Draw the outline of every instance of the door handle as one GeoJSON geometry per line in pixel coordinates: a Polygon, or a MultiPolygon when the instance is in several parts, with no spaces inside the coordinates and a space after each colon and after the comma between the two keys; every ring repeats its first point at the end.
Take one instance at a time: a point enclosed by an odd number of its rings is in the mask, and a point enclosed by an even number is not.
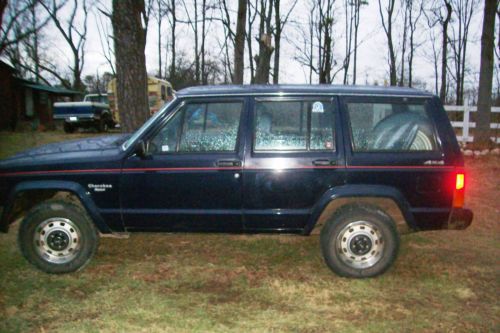
{"type": "Polygon", "coordinates": [[[312,161],[312,164],[316,166],[326,166],[335,165],[336,163],[337,162],[326,159],[317,159],[312,161]]]}
{"type": "Polygon", "coordinates": [[[240,167],[241,165],[241,161],[237,160],[220,160],[215,164],[219,167],[240,167]]]}

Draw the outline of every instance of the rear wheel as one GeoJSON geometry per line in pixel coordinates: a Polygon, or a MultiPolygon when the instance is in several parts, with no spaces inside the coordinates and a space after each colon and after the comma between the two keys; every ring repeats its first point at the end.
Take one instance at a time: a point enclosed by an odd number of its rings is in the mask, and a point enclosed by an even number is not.
{"type": "Polygon", "coordinates": [[[358,205],[351,205],[339,209],[323,228],[321,232],[321,245],[324,258],[329,268],[340,276],[361,278],[372,277],[384,273],[393,263],[397,255],[399,247],[399,238],[395,224],[391,218],[382,211],[374,207],[358,205]]]}
{"type": "Polygon", "coordinates": [[[107,118],[106,117],[102,117],[97,121],[96,128],[98,132],[108,132],[109,128],[109,122],[107,118]]]}
{"type": "Polygon", "coordinates": [[[27,214],[20,227],[18,240],[22,253],[27,260],[44,272],[57,274],[73,272],[80,269],[86,265],[95,253],[98,245],[98,234],[91,220],[81,208],[73,204],[62,201],[47,201],[36,206],[27,214]]]}
{"type": "Polygon", "coordinates": [[[72,124],[65,122],[64,125],[64,131],[67,133],[72,133],[74,132],[76,128],[72,124]]]}

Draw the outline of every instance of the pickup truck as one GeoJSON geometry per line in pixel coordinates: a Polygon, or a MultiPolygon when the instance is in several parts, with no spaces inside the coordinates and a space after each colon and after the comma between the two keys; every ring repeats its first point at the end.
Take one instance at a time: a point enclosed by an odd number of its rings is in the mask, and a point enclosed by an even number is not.
{"type": "Polygon", "coordinates": [[[64,120],[64,131],[67,133],[72,133],[78,128],[94,128],[100,132],[105,132],[110,128],[114,128],[116,125],[109,107],[108,98],[106,94],[87,94],[82,102],[62,102],[54,103],[54,109],[53,116],[55,120],[64,120]]]}

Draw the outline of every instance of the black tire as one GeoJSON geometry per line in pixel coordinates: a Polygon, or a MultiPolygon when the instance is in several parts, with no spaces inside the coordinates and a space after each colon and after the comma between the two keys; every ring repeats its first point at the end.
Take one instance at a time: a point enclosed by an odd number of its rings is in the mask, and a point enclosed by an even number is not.
{"type": "Polygon", "coordinates": [[[44,272],[55,274],[60,274],[73,272],[83,268],[90,260],[97,251],[99,236],[94,225],[84,210],[76,205],[68,202],[56,200],[49,200],[38,205],[30,210],[22,222],[19,230],[18,241],[23,256],[32,264],[44,272]]]}
{"type": "Polygon", "coordinates": [[[108,121],[106,117],[105,117],[98,119],[96,126],[96,130],[99,132],[108,132],[109,128],[109,126],[108,121]]]}
{"type": "Polygon", "coordinates": [[[320,239],[323,256],[328,267],[337,274],[344,277],[363,278],[373,277],[384,273],[393,263],[397,256],[399,248],[399,237],[395,223],[386,213],[375,207],[355,204],[342,207],[329,219],[321,231],[320,239]]]}
{"type": "Polygon", "coordinates": [[[64,126],[64,132],[67,133],[74,133],[75,129],[77,129],[73,125],[66,122],[65,121],[63,128],[64,126]]]}

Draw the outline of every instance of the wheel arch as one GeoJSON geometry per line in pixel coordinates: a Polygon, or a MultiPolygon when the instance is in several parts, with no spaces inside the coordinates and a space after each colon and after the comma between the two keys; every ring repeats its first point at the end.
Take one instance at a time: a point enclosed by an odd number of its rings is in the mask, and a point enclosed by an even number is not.
{"type": "MultiPolygon", "coordinates": [[[[10,224],[13,220],[14,208],[17,200],[19,200],[22,195],[27,194],[43,193],[42,196],[52,194],[52,195],[46,198],[47,199],[60,192],[67,192],[74,196],[89,215],[97,229],[102,233],[111,233],[112,231],[101,216],[97,207],[94,202],[81,185],[75,182],[65,181],[46,180],[44,181],[27,181],[17,184],[11,191],[3,210],[0,222],[0,231],[7,232],[10,224]]],[[[36,202],[33,206],[45,200],[45,198],[36,202]]]]}
{"type": "Polygon", "coordinates": [[[346,185],[332,188],[325,192],[313,207],[310,217],[304,229],[303,233],[306,235],[310,234],[316,227],[319,227],[340,208],[346,205],[359,203],[380,208],[394,220],[400,233],[405,233],[411,230],[417,230],[413,214],[411,213],[409,204],[400,191],[393,187],[382,185],[364,185],[358,184],[356,185],[346,185]]]}

